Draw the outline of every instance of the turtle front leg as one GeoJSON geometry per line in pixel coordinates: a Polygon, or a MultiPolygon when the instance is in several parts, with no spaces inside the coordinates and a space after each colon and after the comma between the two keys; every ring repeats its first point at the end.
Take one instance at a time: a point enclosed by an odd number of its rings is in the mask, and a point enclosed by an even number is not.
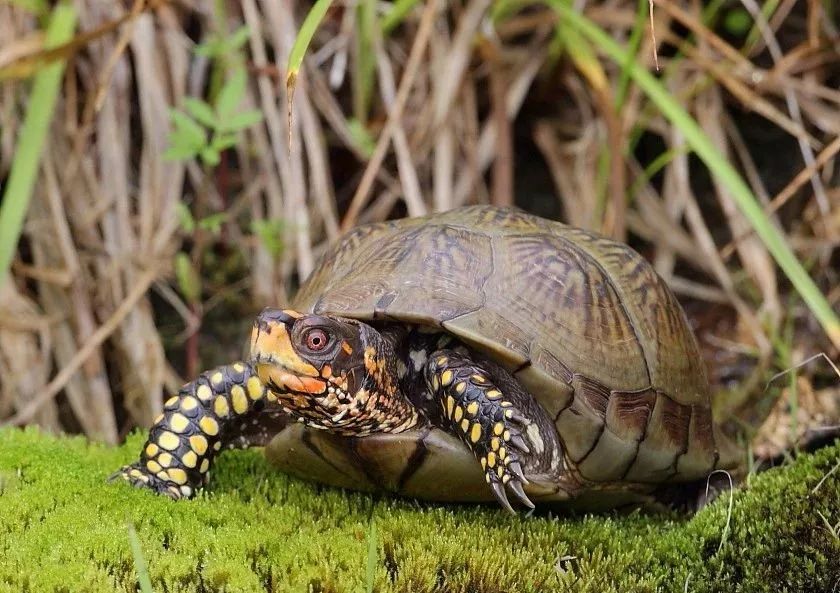
{"type": "Polygon", "coordinates": [[[206,484],[214,457],[224,447],[241,448],[257,444],[263,444],[285,424],[287,417],[280,409],[275,395],[263,385],[251,364],[240,362],[204,372],[194,381],[185,385],[178,394],[165,402],[164,411],[156,420],[150,431],[138,461],[121,469],[110,477],[109,482],[121,478],[138,487],[147,488],[175,499],[191,497],[198,488],[206,484]],[[274,414],[266,406],[278,408],[274,414]]]}
{"type": "Polygon", "coordinates": [[[461,439],[481,463],[486,479],[499,503],[509,511],[514,512],[507,498],[506,489],[511,491],[520,502],[530,508],[535,508],[522,487],[528,483],[526,476],[527,470],[539,470],[549,465],[549,448],[559,445],[558,437],[546,413],[518,383],[506,372],[489,364],[480,364],[453,350],[438,350],[430,356],[425,368],[426,385],[441,409],[439,421],[444,429],[461,439]]]}

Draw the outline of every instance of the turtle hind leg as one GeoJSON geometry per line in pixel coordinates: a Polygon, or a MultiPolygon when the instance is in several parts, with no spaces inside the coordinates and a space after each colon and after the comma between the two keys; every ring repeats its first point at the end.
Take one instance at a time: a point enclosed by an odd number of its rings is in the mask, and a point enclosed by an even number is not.
{"type": "Polygon", "coordinates": [[[264,443],[285,424],[287,418],[276,404],[276,398],[260,381],[251,365],[239,362],[202,373],[196,380],[186,385],[164,404],[164,412],[156,420],[149,432],[149,437],[142,450],[139,460],[122,468],[110,477],[109,481],[124,479],[136,487],[147,488],[175,499],[191,497],[198,488],[206,484],[213,460],[222,448],[241,448],[264,443]]]}
{"type": "Polygon", "coordinates": [[[508,491],[526,507],[535,508],[522,487],[528,484],[526,470],[544,471],[548,467],[553,447],[560,447],[556,431],[546,413],[514,379],[494,381],[504,371],[486,363],[480,363],[453,350],[438,350],[430,356],[425,368],[425,380],[429,391],[439,406],[439,414],[434,414],[442,428],[461,439],[480,462],[487,482],[500,504],[508,510],[514,512],[507,496],[508,491]],[[501,389],[497,383],[502,383],[507,386],[501,389]]]}

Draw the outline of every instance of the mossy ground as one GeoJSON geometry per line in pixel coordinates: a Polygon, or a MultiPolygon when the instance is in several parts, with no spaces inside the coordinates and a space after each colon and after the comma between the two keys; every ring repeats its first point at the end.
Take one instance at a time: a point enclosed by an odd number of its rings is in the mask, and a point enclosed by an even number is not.
{"type": "Polygon", "coordinates": [[[690,519],[674,515],[613,514],[578,517],[510,517],[495,507],[430,505],[323,488],[273,472],[257,450],[227,453],[218,461],[211,490],[194,500],[175,502],[119,484],[105,485],[104,477],[137,454],[145,435],[135,434],[120,449],[93,445],[80,438],[56,438],[31,430],[0,430],[0,592],[90,592],[139,590],[127,525],[134,523],[155,592],[222,591],[366,592],[368,557],[374,559],[373,591],[483,593],[509,591],[825,591],[840,590],[840,470],[828,475],[840,458],[840,444],[800,458],[788,466],[757,475],[735,495],[727,534],[728,494],[690,519]],[[367,554],[370,517],[376,524],[375,556],[367,554]]]}

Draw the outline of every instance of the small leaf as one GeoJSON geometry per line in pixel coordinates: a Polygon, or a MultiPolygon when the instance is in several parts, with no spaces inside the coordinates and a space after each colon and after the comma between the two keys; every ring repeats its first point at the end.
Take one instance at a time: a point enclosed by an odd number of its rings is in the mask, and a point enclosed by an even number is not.
{"type": "Polygon", "coordinates": [[[188,255],[183,252],[178,252],[175,256],[174,266],[176,279],[178,283],[179,289],[187,301],[191,303],[199,302],[201,290],[201,279],[192,262],[188,255]]]}
{"type": "Polygon", "coordinates": [[[209,146],[202,149],[200,153],[200,157],[205,164],[209,166],[215,166],[219,164],[220,160],[220,155],[218,151],[209,146]]]}
{"type": "Polygon", "coordinates": [[[250,30],[247,25],[243,25],[235,31],[231,33],[227,41],[228,49],[233,51],[241,48],[247,42],[250,35],[250,30]]]}
{"type": "Polygon", "coordinates": [[[356,146],[366,158],[370,158],[375,150],[375,142],[365,126],[357,118],[352,118],[348,120],[348,126],[351,137],[356,146]]]}
{"type": "Polygon", "coordinates": [[[216,113],[221,117],[225,117],[233,113],[243,97],[247,83],[246,72],[243,66],[235,69],[229,78],[227,79],[216,97],[215,106],[216,113]]]}
{"type": "Polygon", "coordinates": [[[178,202],[176,206],[176,213],[181,227],[186,233],[191,234],[195,231],[195,220],[188,206],[182,202],[178,202]]]}
{"type": "Polygon", "coordinates": [[[224,48],[224,40],[213,34],[207,38],[207,40],[195,46],[194,53],[199,56],[206,57],[212,57],[219,54],[224,48]]]}
{"type": "Polygon", "coordinates": [[[204,101],[193,97],[185,97],[183,101],[184,106],[189,114],[200,123],[210,128],[215,128],[218,124],[216,116],[211,106],[204,101]]]}
{"type": "Polygon", "coordinates": [[[173,140],[173,144],[201,147],[206,144],[207,140],[205,129],[184,113],[174,109],[170,111],[170,116],[175,128],[171,136],[177,136],[177,140],[173,140]]]}
{"type": "Polygon", "coordinates": [[[227,218],[227,214],[223,212],[219,213],[213,214],[203,218],[199,221],[198,225],[201,229],[209,231],[214,235],[218,235],[221,230],[223,224],[227,218]]]}
{"type": "Polygon", "coordinates": [[[198,155],[200,147],[191,146],[179,144],[173,144],[166,149],[161,157],[166,161],[182,161],[190,159],[198,155]]]}
{"type": "Polygon", "coordinates": [[[252,221],[252,230],[257,236],[264,247],[270,254],[276,257],[283,253],[284,246],[283,233],[285,225],[283,220],[269,220],[261,219],[252,221]]]}
{"type": "Polygon", "coordinates": [[[215,135],[210,145],[215,151],[221,152],[237,144],[237,138],[235,134],[229,133],[215,135]]]}
{"type": "Polygon", "coordinates": [[[252,110],[241,113],[238,113],[226,118],[220,122],[219,130],[228,132],[233,131],[237,131],[248,128],[262,121],[264,116],[260,110],[252,110]]]}

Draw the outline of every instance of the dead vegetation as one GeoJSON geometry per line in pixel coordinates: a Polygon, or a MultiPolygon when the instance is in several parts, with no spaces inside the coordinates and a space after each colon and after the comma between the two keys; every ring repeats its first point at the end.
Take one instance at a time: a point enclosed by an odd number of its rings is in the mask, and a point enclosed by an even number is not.
{"type": "MultiPolygon", "coordinates": [[[[200,354],[197,327],[215,311],[248,325],[247,311],[286,300],[315,264],[322,247],[354,224],[407,214],[418,215],[475,202],[510,203],[630,242],[651,260],[685,303],[709,359],[711,375],[730,407],[763,390],[767,377],[822,350],[835,360],[838,353],[797,296],[727,189],[692,156],[681,129],[663,116],[627,74],[545,5],[484,0],[335,4],[318,30],[298,78],[291,121],[286,113],[285,63],[307,5],[263,0],[118,3],[76,0],[79,24],[74,44],[45,55],[36,18],[17,2],[0,5],[0,180],[8,174],[38,57],[67,57],[68,67],[12,273],[0,285],[0,420],[77,431],[113,444],[135,425],[147,426],[160,411],[163,393],[217,358],[200,354]],[[235,145],[219,151],[219,159],[165,157],[174,132],[170,111],[190,97],[217,99],[238,54],[248,71],[240,108],[261,111],[262,119],[237,132],[235,145]],[[248,28],[239,50],[224,45],[244,24],[248,28]],[[163,342],[179,364],[168,364],[163,342]]],[[[754,0],[711,3],[656,1],[654,48],[646,1],[609,0],[575,5],[652,72],[657,51],[663,87],[694,117],[722,155],[734,163],[836,312],[840,307],[840,170],[840,45],[836,9],[829,1],[783,0],[759,6],[754,0]]],[[[837,424],[837,384],[829,368],[809,365],[787,389],[804,394],[795,405],[817,402],[833,411],[820,421],[837,424]]]]}

